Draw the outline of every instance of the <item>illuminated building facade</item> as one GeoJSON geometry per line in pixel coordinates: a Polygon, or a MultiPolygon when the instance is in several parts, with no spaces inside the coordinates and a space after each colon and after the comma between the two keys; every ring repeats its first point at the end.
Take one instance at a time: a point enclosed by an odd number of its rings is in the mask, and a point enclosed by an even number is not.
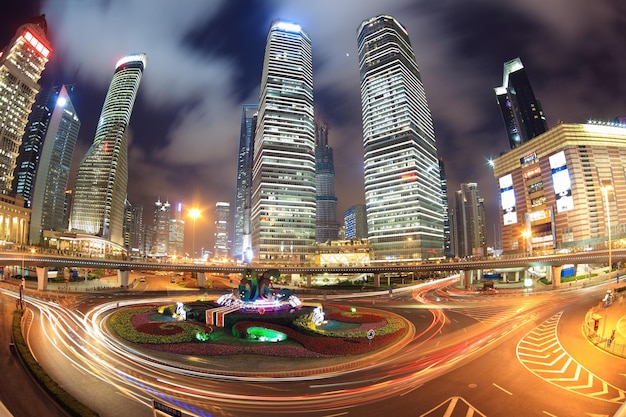
{"type": "Polygon", "coordinates": [[[258,104],[243,104],[238,155],[237,175],[234,218],[233,249],[232,254],[234,258],[247,261],[250,261],[251,241],[251,196],[254,138],[257,122],[258,104]]]}
{"type": "Polygon", "coordinates": [[[253,254],[255,260],[266,263],[310,262],[314,253],[316,214],[315,145],[314,128],[313,71],[311,39],[298,25],[284,22],[273,22],[267,38],[260,94],[259,112],[254,147],[251,221],[253,254]]]}
{"type": "Polygon", "coordinates": [[[73,154],[80,127],[80,121],[77,116],[65,84],[55,96],[55,103],[49,120],[41,153],[38,157],[38,165],[32,197],[32,213],[29,238],[30,244],[40,244],[43,237],[42,230],[67,230],[68,225],[64,222],[66,193],[73,154]]]}
{"type": "Polygon", "coordinates": [[[180,257],[184,256],[184,230],[185,222],[182,218],[182,202],[175,205],[173,218],[169,218],[169,232],[168,251],[168,255],[173,256],[180,257]]]}
{"type": "Polygon", "coordinates": [[[344,233],[346,239],[355,239],[360,240],[367,239],[368,235],[367,227],[367,219],[366,206],[362,204],[351,207],[344,212],[344,233]]]}
{"type": "Polygon", "coordinates": [[[169,221],[171,217],[171,204],[167,201],[163,202],[159,199],[154,203],[153,222],[153,228],[154,234],[152,242],[153,243],[152,252],[155,256],[163,256],[168,254],[169,232],[169,221]]]}
{"type": "Polygon", "coordinates": [[[456,222],[455,226],[456,230],[454,235],[457,239],[454,246],[456,250],[455,256],[462,257],[475,256],[479,257],[487,255],[486,229],[484,199],[480,197],[477,183],[462,183],[460,189],[455,194],[455,217],[456,222]]]}
{"type": "Polygon", "coordinates": [[[414,53],[406,30],[395,18],[388,16],[378,16],[362,23],[358,31],[358,43],[361,89],[364,150],[365,190],[369,239],[376,260],[423,259],[443,256],[443,206],[439,162],[432,120],[414,53]]]}
{"type": "Polygon", "coordinates": [[[611,221],[611,228],[615,243],[626,236],[626,172],[626,125],[618,123],[589,123],[585,124],[560,124],[533,140],[525,143],[494,159],[494,174],[500,188],[501,210],[502,249],[506,253],[540,253],[554,250],[592,248],[607,244],[607,218],[611,221]],[[600,188],[609,183],[613,190],[609,195],[607,208],[600,188]]]}
{"type": "Polygon", "coordinates": [[[498,104],[500,108],[509,140],[509,144],[512,149],[529,140],[547,131],[547,123],[540,104],[535,95],[520,58],[504,63],[503,85],[494,89],[498,104]]]}
{"type": "Polygon", "coordinates": [[[229,237],[230,221],[230,203],[226,202],[217,202],[215,209],[215,240],[213,253],[215,258],[221,258],[228,257],[230,252],[230,241],[229,237]]]}
{"type": "Polygon", "coordinates": [[[39,80],[51,53],[51,48],[46,35],[47,29],[46,16],[42,15],[32,19],[18,28],[15,36],[9,44],[0,54],[0,193],[6,194],[12,191],[13,177],[19,150],[31,110],[37,94],[40,89],[39,80]]]}
{"type": "Polygon", "coordinates": [[[94,141],[78,167],[71,220],[71,229],[104,238],[122,246],[123,242],[123,230],[124,204],[126,199],[128,176],[128,155],[127,130],[140,81],[146,65],[146,54],[136,54],[124,57],[117,62],[113,78],[109,87],[97,127],[94,141]]]}
{"type": "Polygon", "coordinates": [[[334,179],[335,179],[333,154],[333,150],[328,143],[328,127],[326,123],[318,122],[315,125],[315,149],[316,173],[316,243],[322,243],[337,240],[339,236],[340,225],[337,221],[337,199],[335,195],[334,179]]]}

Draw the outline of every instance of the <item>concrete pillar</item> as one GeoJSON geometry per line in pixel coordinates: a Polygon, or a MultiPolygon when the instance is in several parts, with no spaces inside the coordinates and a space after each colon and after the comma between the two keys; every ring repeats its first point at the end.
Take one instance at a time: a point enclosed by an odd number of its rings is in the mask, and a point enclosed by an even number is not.
{"type": "Polygon", "coordinates": [[[478,269],[477,271],[476,269],[476,280],[480,280],[479,281],[483,279],[483,271],[482,269],[478,269]]]}
{"type": "Polygon", "coordinates": [[[309,288],[312,286],[312,275],[313,274],[309,273],[307,274],[306,275],[306,287],[309,288]]]}
{"type": "Polygon", "coordinates": [[[196,273],[197,277],[197,284],[199,288],[204,288],[206,283],[206,276],[204,272],[198,272],[196,273]]]}
{"type": "Polygon", "coordinates": [[[549,273],[552,284],[553,289],[559,289],[561,286],[561,274],[562,266],[553,266],[547,270],[547,273],[549,273]]]}
{"type": "Polygon", "coordinates": [[[376,273],[375,273],[373,277],[374,279],[374,286],[375,288],[379,288],[380,286],[380,274],[376,273]]]}
{"type": "Polygon", "coordinates": [[[37,288],[39,291],[43,291],[47,290],[48,280],[48,268],[46,267],[36,267],[37,279],[37,288]]]}
{"type": "Polygon", "coordinates": [[[121,287],[126,288],[128,287],[129,283],[129,271],[127,270],[118,270],[117,274],[118,276],[118,282],[120,282],[121,287]]]}
{"type": "Polygon", "coordinates": [[[520,280],[520,271],[515,271],[515,282],[519,282],[520,280]]]}

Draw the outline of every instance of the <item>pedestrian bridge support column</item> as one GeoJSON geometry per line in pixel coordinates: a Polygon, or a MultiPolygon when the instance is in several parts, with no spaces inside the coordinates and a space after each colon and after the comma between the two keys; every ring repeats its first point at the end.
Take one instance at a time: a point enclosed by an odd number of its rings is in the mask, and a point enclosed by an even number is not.
{"type": "Polygon", "coordinates": [[[118,281],[119,281],[122,288],[127,288],[129,284],[129,271],[127,270],[118,270],[118,281]]]}
{"type": "Polygon", "coordinates": [[[196,273],[197,277],[197,284],[199,288],[204,288],[205,286],[206,280],[206,276],[204,272],[198,272],[196,273]]]}
{"type": "Polygon", "coordinates": [[[547,273],[551,276],[548,278],[552,281],[552,285],[553,289],[559,289],[561,286],[561,274],[562,266],[551,266],[547,271],[547,273]]]}
{"type": "Polygon", "coordinates": [[[460,281],[462,288],[466,289],[470,289],[471,287],[471,271],[461,270],[460,271],[459,275],[460,277],[460,281]]]}
{"type": "Polygon", "coordinates": [[[37,279],[37,288],[39,291],[43,291],[47,290],[48,280],[48,268],[46,267],[36,267],[37,279]]]}
{"type": "Polygon", "coordinates": [[[374,286],[375,288],[379,288],[380,286],[380,275],[379,273],[375,273],[373,276],[374,282],[374,286]]]}
{"type": "Polygon", "coordinates": [[[306,287],[309,288],[312,286],[312,275],[313,274],[309,273],[307,274],[306,275],[306,287]]]}

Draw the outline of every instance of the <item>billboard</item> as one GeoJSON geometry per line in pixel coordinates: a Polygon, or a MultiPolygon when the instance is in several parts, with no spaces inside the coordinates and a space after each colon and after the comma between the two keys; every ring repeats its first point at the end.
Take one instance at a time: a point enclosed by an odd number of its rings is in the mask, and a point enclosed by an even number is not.
{"type": "Polygon", "coordinates": [[[549,159],[552,175],[552,179],[556,200],[556,208],[558,213],[570,210],[574,208],[571,186],[571,178],[566,163],[564,151],[561,151],[550,156],[549,159]]]}
{"type": "Polygon", "coordinates": [[[517,223],[517,219],[515,195],[513,187],[512,175],[509,174],[499,178],[499,182],[501,198],[501,202],[503,221],[504,226],[517,223]]]}

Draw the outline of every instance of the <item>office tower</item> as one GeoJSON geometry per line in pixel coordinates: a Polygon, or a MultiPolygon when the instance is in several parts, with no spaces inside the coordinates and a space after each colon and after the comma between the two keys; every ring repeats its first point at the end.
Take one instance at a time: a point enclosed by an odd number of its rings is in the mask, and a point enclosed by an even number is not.
{"type": "Polygon", "coordinates": [[[328,127],[326,123],[315,123],[315,140],[316,196],[316,243],[323,243],[339,239],[338,238],[340,226],[337,220],[337,199],[335,195],[333,150],[328,143],[328,127]]]}
{"type": "Polygon", "coordinates": [[[261,85],[259,111],[254,147],[251,221],[253,254],[256,260],[269,263],[308,262],[314,256],[316,205],[314,116],[311,39],[298,25],[284,22],[274,22],[271,27],[267,39],[261,85]]]}
{"type": "Polygon", "coordinates": [[[163,256],[168,254],[169,230],[169,221],[171,217],[171,204],[167,201],[163,202],[159,199],[154,203],[153,222],[153,226],[154,236],[152,242],[153,244],[152,249],[152,253],[157,256],[163,256]]]}
{"type": "Polygon", "coordinates": [[[124,212],[123,233],[123,237],[124,241],[123,245],[126,250],[128,254],[131,254],[132,246],[132,238],[134,230],[133,212],[133,208],[131,203],[127,199],[125,202],[124,212]]]}
{"type": "Polygon", "coordinates": [[[251,243],[251,227],[250,223],[251,219],[251,195],[254,137],[256,128],[258,108],[258,104],[244,104],[243,106],[238,154],[237,175],[234,220],[233,247],[232,257],[248,262],[250,261],[251,243]]]}
{"type": "Polygon", "coordinates": [[[442,191],[436,143],[432,121],[419,71],[406,29],[395,18],[388,16],[379,16],[363,22],[358,31],[358,44],[361,88],[364,150],[365,190],[369,239],[376,259],[422,259],[441,256],[443,252],[443,220],[442,191]]]}
{"type": "Polygon", "coordinates": [[[6,194],[12,191],[13,177],[19,150],[31,110],[36,96],[40,89],[39,80],[51,53],[51,49],[47,36],[47,25],[44,14],[33,18],[18,28],[15,36],[0,54],[0,193],[6,194]]]}
{"type": "MultiPolygon", "coordinates": [[[[32,195],[32,211],[29,240],[33,244],[41,244],[43,230],[63,231],[68,229],[65,222],[66,194],[73,154],[81,123],[75,112],[67,87],[63,85],[58,93],[49,119],[42,149],[39,158],[32,195]]],[[[31,174],[28,170],[24,170],[25,179],[31,174]]]]}
{"type": "Polygon", "coordinates": [[[504,64],[503,85],[494,89],[508,136],[511,149],[547,131],[547,123],[540,104],[536,98],[520,58],[516,58],[504,64]]]}
{"type": "Polygon", "coordinates": [[[127,129],[141,77],[146,65],[146,54],[136,54],[124,57],[117,62],[113,78],[106,96],[93,143],[80,163],[77,173],[73,208],[71,218],[71,229],[99,236],[119,245],[123,244],[122,230],[124,206],[127,191],[128,171],[127,161],[128,157],[127,129]]]}
{"type": "Polygon", "coordinates": [[[226,202],[216,202],[215,221],[215,239],[213,255],[216,258],[224,258],[229,256],[230,250],[230,241],[229,237],[230,221],[230,203],[226,202]]]}
{"type": "Polygon", "coordinates": [[[32,198],[34,190],[36,173],[49,122],[56,104],[62,86],[55,86],[43,90],[38,94],[32,108],[22,140],[19,150],[13,177],[12,188],[13,192],[24,197],[26,207],[32,207],[32,198]]]}
{"type": "Polygon", "coordinates": [[[359,239],[357,240],[367,239],[368,235],[367,226],[368,228],[366,206],[361,204],[362,205],[356,205],[351,207],[344,212],[344,222],[345,238],[348,239],[359,239]]]}
{"type": "Polygon", "coordinates": [[[450,222],[450,214],[448,198],[447,184],[447,180],[445,172],[445,165],[441,157],[439,160],[440,175],[442,188],[442,194],[443,216],[444,221],[443,225],[444,247],[444,256],[449,258],[454,256],[454,252],[452,246],[452,240],[450,222]]]}
{"type": "Polygon", "coordinates": [[[171,256],[175,256],[180,257],[184,256],[184,230],[185,222],[182,218],[182,203],[178,203],[175,207],[173,217],[169,219],[169,229],[168,254],[171,256]]]}
{"type": "Polygon", "coordinates": [[[484,200],[480,197],[478,187],[476,183],[463,183],[460,190],[455,193],[456,219],[456,231],[455,235],[457,238],[456,246],[457,250],[456,256],[463,257],[474,256],[481,257],[487,254],[484,200]]]}

